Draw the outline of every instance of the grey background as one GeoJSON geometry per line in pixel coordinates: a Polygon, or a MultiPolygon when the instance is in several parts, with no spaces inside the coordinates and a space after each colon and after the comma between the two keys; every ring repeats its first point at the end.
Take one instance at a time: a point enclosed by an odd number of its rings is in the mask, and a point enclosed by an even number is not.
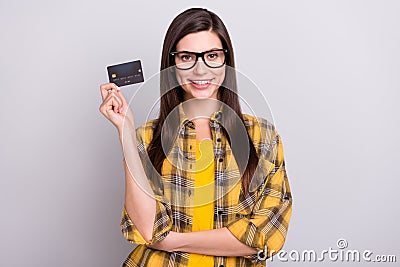
{"type": "MultiPolygon", "coordinates": [[[[283,139],[288,174],[294,197],[293,214],[285,247],[285,251],[315,249],[318,253],[325,249],[336,248],[337,238],[346,238],[350,249],[371,250],[376,254],[395,254],[399,258],[398,202],[397,195],[399,184],[399,108],[396,104],[399,97],[400,43],[400,2],[396,1],[229,1],[7,1],[2,0],[0,6],[1,41],[0,46],[1,108],[0,193],[0,266],[119,266],[135,246],[125,241],[119,228],[124,192],[124,180],[121,149],[115,128],[99,112],[100,99],[99,84],[107,82],[105,66],[140,58],[147,79],[159,69],[162,42],[168,25],[177,14],[191,6],[206,7],[220,15],[228,27],[235,48],[237,68],[258,85],[270,103],[276,124],[283,139]]],[[[133,86],[123,90],[127,96],[138,88],[133,86]]],[[[332,264],[349,266],[361,264],[337,262],[332,264]]],[[[289,260],[290,265],[305,266],[310,263],[295,263],[289,260]]],[[[331,264],[327,259],[317,265],[331,264]]],[[[271,266],[284,264],[274,261],[271,266]]],[[[386,262],[383,266],[397,266],[386,262]]]]}

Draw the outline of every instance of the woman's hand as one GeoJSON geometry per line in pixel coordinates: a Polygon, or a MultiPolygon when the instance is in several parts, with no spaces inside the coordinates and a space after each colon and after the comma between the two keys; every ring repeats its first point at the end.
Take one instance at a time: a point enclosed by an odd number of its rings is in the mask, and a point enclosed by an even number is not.
{"type": "Polygon", "coordinates": [[[119,87],[113,83],[109,83],[100,85],[100,89],[102,98],[102,103],[99,109],[102,114],[110,121],[111,121],[120,133],[122,132],[124,127],[128,126],[134,128],[134,121],[133,114],[128,104],[119,87]]]}
{"type": "Polygon", "coordinates": [[[178,250],[179,246],[179,241],[180,243],[179,237],[179,233],[171,231],[170,231],[168,235],[161,241],[154,243],[150,245],[145,245],[148,247],[153,249],[160,250],[168,252],[173,252],[178,250]]]}

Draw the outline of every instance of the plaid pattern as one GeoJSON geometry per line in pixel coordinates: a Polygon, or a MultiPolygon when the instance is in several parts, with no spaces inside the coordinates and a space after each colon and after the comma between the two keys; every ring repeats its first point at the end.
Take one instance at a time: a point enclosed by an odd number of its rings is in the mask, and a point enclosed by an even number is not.
{"type": "MultiPolygon", "coordinates": [[[[241,187],[240,174],[229,143],[221,130],[220,119],[222,114],[221,109],[212,115],[210,123],[214,148],[215,162],[215,178],[214,225],[215,229],[227,227],[234,236],[243,243],[259,250],[269,256],[277,253],[283,246],[287,232],[292,210],[292,198],[286,173],[281,139],[274,126],[267,120],[244,114],[245,126],[252,140],[259,158],[258,168],[252,180],[250,194],[245,198],[241,187]]],[[[182,252],[167,252],[155,250],[145,246],[158,241],[166,237],[170,231],[181,232],[191,232],[193,211],[193,197],[194,175],[190,170],[195,170],[194,163],[189,159],[195,159],[196,138],[194,124],[185,116],[181,103],[179,107],[180,125],[177,142],[163,163],[162,172],[162,194],[156,194],[156,216],[151,243],[147,243],[138,231],[131,220],[124,206],[120,225],[124,237],[130,242],[138,245],[130,254],[122,266],[187,266],[190,253],[182,252]]],[[[231,257],[214,256],[215,266],[266,266],[265,260],[261,260],[255,255],[231,257]]],[[[136,130],[138,143],[139,154],[143,157],[146,153],[146,149],[150,143],[157,120],[150,120],[136,130]]]]}

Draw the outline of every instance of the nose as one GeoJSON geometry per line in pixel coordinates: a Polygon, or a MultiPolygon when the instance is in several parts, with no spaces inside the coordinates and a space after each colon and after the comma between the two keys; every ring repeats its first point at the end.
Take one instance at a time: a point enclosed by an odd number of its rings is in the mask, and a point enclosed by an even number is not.
{"type": "Polygon", "coordinates": [[[194,73],[199,75],[206,74],[207,72],[207,67],[204,62],[202,58],[200,57],[199,57],[197,62],[196,63],[194,67],[194,73]]]}

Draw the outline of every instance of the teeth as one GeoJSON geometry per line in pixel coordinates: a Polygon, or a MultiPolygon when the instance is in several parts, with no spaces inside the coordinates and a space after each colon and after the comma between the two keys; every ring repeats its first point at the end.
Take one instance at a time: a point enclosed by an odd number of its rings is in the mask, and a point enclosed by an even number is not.
{"type": "Polygon", "coordinates": [[[203,85],[210,83],[210,81],[191,81],[196,84],[203,85]]]}

